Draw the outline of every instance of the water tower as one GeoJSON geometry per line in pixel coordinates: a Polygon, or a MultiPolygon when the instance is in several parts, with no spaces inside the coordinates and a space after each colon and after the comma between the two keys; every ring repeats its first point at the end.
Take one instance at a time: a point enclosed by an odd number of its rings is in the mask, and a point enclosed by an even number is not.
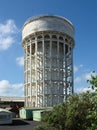
{"type": "Polygon", "coordinates": [[[71,22],[65,18],[63,18],[65,17],[44,15],[45,16],[40,16],[32,18],[28,20],[27,20],[22,29],[22,45],[24,49],[24,81],[25,101],[25,107],[46,107],[55,105],[64,102],[67,98],[67,97],[73,93],[73,57],[74,37],[74,28],[71,22]]]}

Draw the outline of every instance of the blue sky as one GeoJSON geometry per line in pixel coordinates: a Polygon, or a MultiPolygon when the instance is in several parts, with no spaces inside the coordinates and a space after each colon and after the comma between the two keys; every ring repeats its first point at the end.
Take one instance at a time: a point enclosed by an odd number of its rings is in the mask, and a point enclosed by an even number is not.
{"type": "Polygon", "coordinates": [[[34,16],[46,14],[53,15],[59,15],[65,17],[70,20],[73,24],[75,28],[75,37],[74,58],[74,86],[75,92],[82,92],[88,90],[88,88],[89,84],[85,81],[90,78],[90,74],[94,69],[97,73],[97,0],[0,0],[0,96],[23,96],[24,94],[23,84],[24,82],[23,61],[23,49],[21,44],[22,38],[21,30],[23,25],[27,19],[34,16]]]}

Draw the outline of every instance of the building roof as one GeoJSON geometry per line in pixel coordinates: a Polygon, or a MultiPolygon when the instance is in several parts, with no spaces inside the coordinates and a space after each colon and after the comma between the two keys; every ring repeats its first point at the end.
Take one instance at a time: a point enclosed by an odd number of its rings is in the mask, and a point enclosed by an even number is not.
{"type": "Polygon", "coordinates": [[[0,96],[0,101],[11,102],[24,102],[24,97],[12,97],[0,96]]]}
{"type": "Polygon", "coordinates": [[[7,113],[11,113],[11,112],[5,109],[1,108],[0,109],[0,113],[4,112],[7,113]]]}

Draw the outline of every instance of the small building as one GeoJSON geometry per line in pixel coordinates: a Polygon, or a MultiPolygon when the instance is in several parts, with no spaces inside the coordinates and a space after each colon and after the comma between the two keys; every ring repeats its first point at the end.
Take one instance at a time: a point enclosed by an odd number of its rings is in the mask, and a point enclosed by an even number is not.
{"type": "Polygon", "coordinates": [[[30,120],[29,119],[36,121],[41,121],[41,117],[46,113],[50,112],[52,109],[52,107],[44,108],[25,108],[23,107],[19,109],[19,117],[22,119],[30,120]]]}
{"type": "Polygon", "coordinates": [[[46,109],[44,108],[25,108],[23,107],[19,109],[19,116],[21,119],[25,119],[30,120],[30,119],[33,120],[33,113],[36,111],[42,111],[46,109]]]}
{"type": "Polygon", "coordinates": [[[22,108],[24,107],[20,108],[19,113],[20,118],[23,119],[33,119],[33,117],[32,113],[33,109],[31,108],[22,108]]]}
{"type": "Polygon", "coordinates": [[[12,112],[9,111],[5,109],[0,108],[0,124],[11,124],[12,122],[12,112]]]}
{"type": "Polygon", "coordinates": [[[24,97],[12,97],[0,96],[0,108],[10,108],[11,107],[12,108],[16,106],[19,108],[24,106],[24,97]]]}
{"type": "Polygon", "coordinates": [[[33,120],[36,121],[41,121],[43,116],[45,112],[44,110],[39,110],[41,111],[33,111],[33,120]]]}
{"type": "Polygon", "coordinates": [[[42,121],[43,116],[46,114],[51,112],[52,110],[52,108],[46,108],[48,109],[41,110],[33,111],[33,120],[36,121],[42,121]]]}

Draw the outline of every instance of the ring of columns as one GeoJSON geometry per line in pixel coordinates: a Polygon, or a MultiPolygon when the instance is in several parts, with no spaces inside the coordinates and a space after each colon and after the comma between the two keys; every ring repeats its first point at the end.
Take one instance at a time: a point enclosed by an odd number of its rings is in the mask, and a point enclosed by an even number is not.
{"type": "Polygon", "coordinates": [[[71,37],[66,34],[60,32],[52,31],[42,31],[40,32],[34,33],[28,36],[24,39],[23,40],[22,44],[24,49],[24,77],[25,97],[25,106],[28,107],[43,107],[57,105],[55,104],[61,103],[70,95],[73,93],[73,53],[74,41],[71,37]]]}

